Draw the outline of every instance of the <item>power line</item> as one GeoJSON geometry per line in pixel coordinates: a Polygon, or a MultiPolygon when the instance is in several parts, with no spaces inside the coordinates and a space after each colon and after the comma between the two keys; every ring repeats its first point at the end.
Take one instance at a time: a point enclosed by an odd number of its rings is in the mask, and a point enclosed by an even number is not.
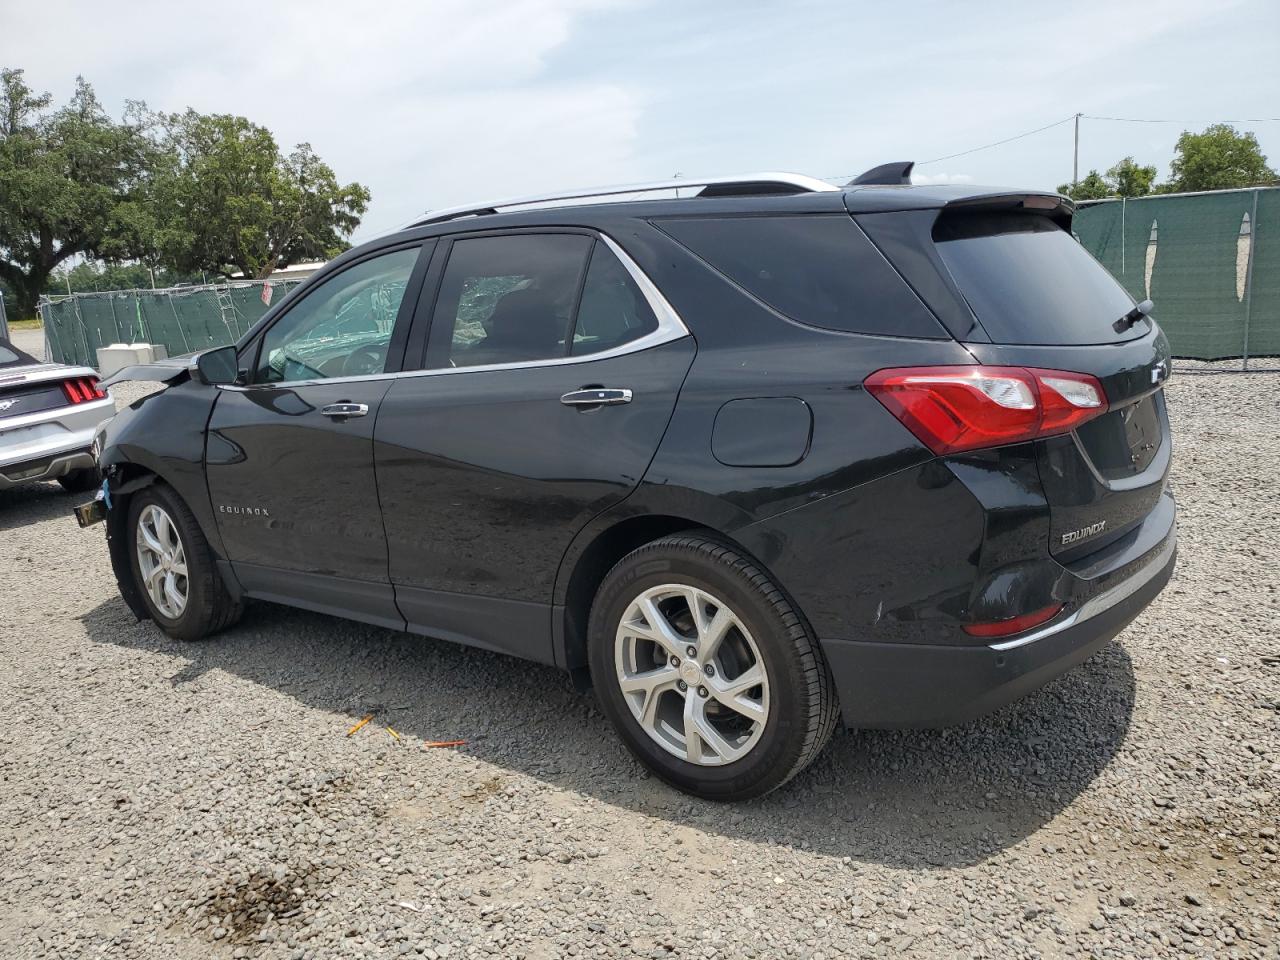
{"type": "MultiPolygon", "coordinates": [[[[965,156],[1018,140],[1061,125],[1076,119],[1137,123],[1173,123],[1193,125],[1227,123],[1249,123],[1280,122],[1280,118],[1227,119],[1223,120],[1193,120],[1111,117],[1081,114],[1074,114],[1068,117],[1004,139],[953,154],[917,162],[916,167],[965,156]]],[[[846,175],[823,178],[834,182],[849,179],[846,175]]]]}
{"type": "Polygon", "coordinates": [[[1083,119],[1137,123],[1174,123],[1196,125],[1203,124],[1238,123],[1251,123],[1274,122],[1280,121],[1280,118],[1229,119],[1221,120],[1188,120],[1166,119],[1128,118],[1087,115],[1081,115],[1083,119]]]}
{"type": "Polygon", "coordinates": [[[1076,118],[1074,114],[1049,124],[998,141],[953,154],[918,162],[918,166],[956,158],[974,153],[1015,141],[1064,124],[1076,118]]]}

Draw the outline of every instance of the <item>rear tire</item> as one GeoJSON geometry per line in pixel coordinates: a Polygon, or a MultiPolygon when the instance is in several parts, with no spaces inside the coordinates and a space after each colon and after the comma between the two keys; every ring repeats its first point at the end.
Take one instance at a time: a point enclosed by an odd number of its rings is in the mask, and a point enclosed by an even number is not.
{"type": "Polygon", "coordinates": [[[681,790],[711,800],[741,800],[759,796],[784,784],[808,765],[827,743],[835,726],[838,704],[829,669],[805,622],[780,589],[757,565],[724,543],[695,535],[674,535],[644,545],[623,558],[603,580],[593,603],[589,624],[589,659],[593,682],[605,712],[634,756],[664,781],[681,790]]]}
{"type": "Polygon", "coordinates": [[[194,516],[176,492],[164,484],[156,483],[131,496],[129,501],[127,547],[135,583],[155,623],[169,636],[183,640],[198,640],[225,629],[235,623],[243,613],[243,605],[230,596],[216,567],[215,557],[194,516]]]}
{"type": "Polygon", "coordinates": [[[85,493],[97,489],[101,482],[99,471],[95,468],[85,468],[72,471],[63,476],[58,478],[58,482],[66,493],[78,494],[85,493]]]}

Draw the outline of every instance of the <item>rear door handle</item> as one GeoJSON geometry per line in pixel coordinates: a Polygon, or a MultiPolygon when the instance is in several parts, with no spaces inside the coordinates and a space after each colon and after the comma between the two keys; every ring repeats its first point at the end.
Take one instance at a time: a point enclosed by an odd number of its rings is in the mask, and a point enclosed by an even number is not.
{"type": "Polygon", "coordinates": [[[369,411],[369,406],[363,403],[339,402],[326,405],[320,409],[321,415],[335,419],[346,419],[366,416],[369,411]]]}
{"type": "Polygon", "coordinates": [[[560,402],[568,406],[583,407],[590,407],[623,404],[631,402],[633,395],[631,389],[613,388],[586,388],[566,393],[560,398],[560,402]]]}

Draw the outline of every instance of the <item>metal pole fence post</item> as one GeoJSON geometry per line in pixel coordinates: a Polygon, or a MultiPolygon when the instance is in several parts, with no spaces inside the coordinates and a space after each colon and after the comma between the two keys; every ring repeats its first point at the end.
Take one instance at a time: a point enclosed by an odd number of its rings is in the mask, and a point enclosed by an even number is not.
{"type": "Polygon", "coordinates": [[[1242,352],[1242,371],[1248,371],[1249,349],[1249,338],[1251,318],[1252,284],[1253,279],[1254,265],[1257,258],[1259,233],[1257,219],[1258,191],[1255,187],[1252,193],[1252,208],[1250,216],[1250,229],[1249,252],[1245,280],[1244,321],[1242,352]]]}
{"type": "Polygon", "coordinates": [[[1121,213],[1121,231],[1120,236],[1121,258],[1122,278],[1126,273],[1126,266],[1125,245],[1126,235],[1125,231],[1126,221],[1126,197],[1121,197],[1122,204],[1121,213]]]}

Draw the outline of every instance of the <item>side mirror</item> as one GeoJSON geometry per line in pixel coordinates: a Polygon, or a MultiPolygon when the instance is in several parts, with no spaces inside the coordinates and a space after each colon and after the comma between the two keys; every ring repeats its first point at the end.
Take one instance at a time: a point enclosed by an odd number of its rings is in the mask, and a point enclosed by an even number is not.
{"type": "Polygon", "coordinates": [[[193,373],[200,382],[209,385],[229,385],[237,382],[239,378],[238,358],[235,346],[229,345],[200,353],[195,357],[193,373]]]}

